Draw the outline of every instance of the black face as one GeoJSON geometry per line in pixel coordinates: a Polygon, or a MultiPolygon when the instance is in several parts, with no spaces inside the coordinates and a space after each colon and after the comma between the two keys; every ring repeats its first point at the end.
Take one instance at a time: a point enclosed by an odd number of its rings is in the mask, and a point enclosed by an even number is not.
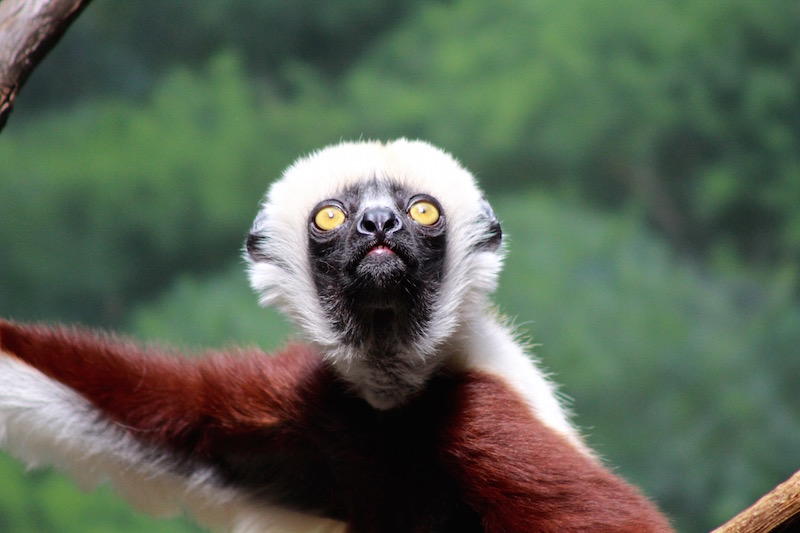
{"type": "Polygon", "coordinates": [[[310,213],[308,225],[309,247],[312,270],[319,297],[337,330],[345,334],[345,342],[353,344],[371,343],[376,346],[396,347],[416,338],[428,321],[440,287],[445,254],[446,217],[437,199],[398,186],[388,187],[372,182],[320,203],[310,213]],[[384,200],[364,206],[363,199],[377,196],[384,200]]]}

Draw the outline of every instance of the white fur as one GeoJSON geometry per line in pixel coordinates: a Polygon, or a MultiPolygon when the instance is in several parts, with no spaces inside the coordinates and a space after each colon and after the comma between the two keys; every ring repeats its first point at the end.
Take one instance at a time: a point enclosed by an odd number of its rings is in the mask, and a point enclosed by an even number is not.
{"type": "Polygon", "coordinates": [[[211,471],[200,469],[187,478],[173,473],[168,459],[158,457],[138,443],[121,428],[109,422],[80,395],[10,355],[0,352],[0,447],[33,466],[54,466],[67,472],[86,489],[102,482],[111,482],[117,491],[138,508],[154,516],[169,516],[186,510],[203,525],[220,530],[244,533],[313,531],[319,533],[344,531],[345,526],[337,522],[306,515],[248,500],[237,491],[223,487],[211,471]]]}
{"type": "Polygon", "coordinates": [[[344,189],[364,180],[397,180],[415,194],[429,194],[441,203],[447,222],[446,265],[441,298],[435,310],[427,336],[415,346],[417,353],[408,355],[434,365],[482,370],[504,378],[525,398],[534,413],[543,423],[564,435],[580,450],[589,453],[559,402],[553,385],[511,334],[491,313],[488,296],[494,289],[502,265],[503,251],[475,251],[475,245],[485,238],[485,227],[478,225],[482,194],[472,175],[447,153],[424,142],[401,139],[387,144],[376,142],[347,142],[325,148],[295,162],[269,190],[256,223],[256,230],[268,236],[270,255],[280,258],[280,262],[250,262],[251,285],[260,293],[262,304],[276,304],[295,320],[310,342],[316,343],[341,369],[356,355],[343,350],[318,300],[311,273],[307,252],[307,223],[310,212],[321,201],[335,197],[344,189]]]}
{"type": "Polygon", "coordinates": [[[566,436],[575,447],[590,457],[594,457],[593,453],[585,444],[573,425],[569,422],[566,410],[558,399],[557,388],[538,367],[534,358],[528,354],[514,337],[509,328],[501,324],[499,319],[492,317],[483,320],[478,319],[467,322],[459,333],[454,336],[455,342],[449,346],[450,354],[448,361],[449,368],[485,371],[503,378],[524,397],[530,407],[542,423],[566,436]]]}

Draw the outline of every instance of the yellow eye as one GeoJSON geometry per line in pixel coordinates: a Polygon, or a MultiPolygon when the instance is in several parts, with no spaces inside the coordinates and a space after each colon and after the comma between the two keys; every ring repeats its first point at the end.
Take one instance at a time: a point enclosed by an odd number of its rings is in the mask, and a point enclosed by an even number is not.
{"type": "Polygon", "coordinates": [[[439,220],[440,216],[438,208],[430,202],[422,200],[413,204],[409,210],[409,214],[412,219],[418,223],[427,226],[433,225],[439,220]]]}
{"type": "Polygon", "coordinates": [[[322,230],[327,231],[333,230],[343,224],[346,218],[345,213],[339,208],[335,206],[325,206],[316,213],[314,220],[317,227],[322,230]]]}

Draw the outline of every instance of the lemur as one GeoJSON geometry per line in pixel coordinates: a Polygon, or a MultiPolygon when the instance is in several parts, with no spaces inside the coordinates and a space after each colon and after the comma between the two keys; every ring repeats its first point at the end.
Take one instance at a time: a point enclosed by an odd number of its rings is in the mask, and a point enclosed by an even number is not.
{"type": "Polygon", "coordinates": [[[157,515],[183,508],[206,526],[235,531],[464,532],[671,531],[668,521],[639,491],[609,471],[585,444],[560,402],[555,388],[490,302],[505,251],[500,223],[471,175],[454,157],[424,142],[401,139],[391,142],[341,142],[299,159],[270,187],[245,243],[250,280],[263,305],[278,305],[297,325],[304,340],[271,355],[255,350],[215,351],[190,359],[168,350],[144,347],[110,335],[60,327],[0,322],[0,443],[11,453],[33,464],[52,464],[89,483],[107,479],[138,506],[157,515]]]}

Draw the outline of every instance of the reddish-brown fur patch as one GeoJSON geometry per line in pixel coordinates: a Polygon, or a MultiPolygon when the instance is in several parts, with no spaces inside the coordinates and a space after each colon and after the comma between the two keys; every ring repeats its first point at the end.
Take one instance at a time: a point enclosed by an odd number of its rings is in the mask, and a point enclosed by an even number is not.
{"type": "Polygon", "coordinates": [[[638,491],[571,447],[567,441],[534,418],[522,398],[498,378],[478,372],[435,377],[420,397],[402,409],[380,413],[352,395],[316,353],[306,346],[294,345],[270,357],[256,350],[231,353],[209,352],[203,359],[185,359],[156,348],[142,348],[125,341],[75,330],[21,325],[0,321],[0,347],[75,390],[141,441],[175,458],[176,469],[189,469],[198,464],[214,467],[224,482],[283,505],[347,521],[352,532],[465,531],[513,532],[552,531],[669,531],[668,523],[638,491]]]}
{"type": "Polygon", "coordinates": [[[320,364],[319,357],[306,347],[299,345],[288,348],[274,357],[268,357],[256,350],[221,353],[208,352],[203,358],[193,360],[153,347],[142,348],[133,343],[107,335],[96,335],[81,330],[40,326],[22,326],[0,321],[0,341],[3,349],[80,393],[113,419],[131,430],[144,440],[184,447],[194,441],[202,445],[200,431],[253,427],[269,427],[285,422],[285,416],[292,416],[291,403],[296,389],[304,377],[320,364]]]}
{"type": "Polygon", "coordinates": [[[487,531],[587,532],[626,532],[671,531],[668,522],[637,490],[570,446],[565,438],[549,429],[532,416],[521,398],[496,377],[475,373],[460,376],[460,383],[454,392],[454,407],[444,429],[445,439],[441,446],[444,460],[464,491],[466,500],[482,517],[487,531]]]}

